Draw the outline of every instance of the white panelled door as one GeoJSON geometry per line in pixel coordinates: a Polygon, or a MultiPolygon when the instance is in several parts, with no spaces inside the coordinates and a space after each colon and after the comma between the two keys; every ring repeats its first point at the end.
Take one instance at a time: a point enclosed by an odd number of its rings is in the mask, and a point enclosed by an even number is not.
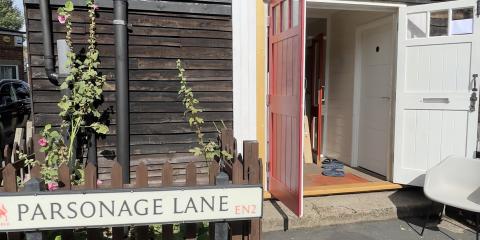
{"type": "Polygon", "coordinates": [[[404,184],[422,186],[424,181],[424,175],[427,170],[450,155],[458,155],[472,158],[476,149],[478,112],[479,103],[469,99],[474,91],[474,74],[480,73],[480,23],[476,7],[476,0],[459,0],[455,1],[405,7],[399,9],[398,53],[395,120],[394,182],[404,184]]]}

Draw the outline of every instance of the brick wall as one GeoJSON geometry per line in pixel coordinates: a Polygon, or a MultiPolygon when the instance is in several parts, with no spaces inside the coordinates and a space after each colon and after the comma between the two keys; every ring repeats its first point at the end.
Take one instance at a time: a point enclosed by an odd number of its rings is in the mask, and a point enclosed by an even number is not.
{"type": "Polygon", "coordinates": [[[23,44],[20,46],[15,46],[15,36],[11,35],[4,34],[0,34],[0,65],[18,65],[18,74],[19,74],[18,78],[22,80],[27,80],[25,77],[24,71],[23,48],[23,44]]]}

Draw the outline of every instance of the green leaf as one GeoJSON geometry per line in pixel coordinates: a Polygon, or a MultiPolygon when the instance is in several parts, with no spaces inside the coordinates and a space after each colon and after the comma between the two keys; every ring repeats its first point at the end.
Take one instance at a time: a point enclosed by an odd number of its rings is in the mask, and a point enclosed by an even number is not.
{"type": "Polygon", "coordinates": [[[92,55],[92,57],[91,55],[92,60],[96,61],[98,58],[98,51],[95,51],[92,55]]]}
{"type": "Polygon", "coordinates": [[[50,137],[55,138],[53,139],[57,139],[61,137],[61,136],[57,131],[53,131],[50,133],[50,137]]]}
{"type": "Polygon", "coordinates": [[[70,12],[74,10],[74,6],[72,1],[69,0],[65,2],[65,5],[64,10],[68,12],[70,12]]]}
{"type": "Polygon", "coordinates": [[[190,152],[194,154],[194,156],[198,156],[202,155],[203,152],[202,151],[199,147],[194,147],[196,148],[189,149],[189,153],[190,152]]]}
{"type": "Polygon", "coordinates": [[[63,110],[67,110],[71,105],[71,103],[67,101],[62,101],[57,104],[59,108],[63,110]]]}
{"type": "Polygon", "coordinates": [[[110,131],[109,130],[108,126],[105,125],[97,122],[98,123],[94,123],[89,126],[91,127],[98,133],[102,134],[106,134],[110,131]]]}
{"type": "Polygon", "coordinates": [[[68,82],[67,81],[63,81],[59,88],[62,90],[69,88],[68,87],[68,82]]]}

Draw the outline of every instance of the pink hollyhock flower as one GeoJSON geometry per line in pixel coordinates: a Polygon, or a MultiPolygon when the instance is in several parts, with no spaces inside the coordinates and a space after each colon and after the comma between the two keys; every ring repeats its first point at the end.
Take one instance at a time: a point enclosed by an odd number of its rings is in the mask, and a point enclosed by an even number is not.
{"type": "Polygon", "coordinates": [[[49,192],[50,191],[54,191],[58,189],[59,187],[57,182],[51,182],[47,184],[49,192]]]}
{"type": "Polygon", "coordinates": [[[43,147],[47,146],[48,144],[47,140],[45,138],[41,138],[38,140],[38,144],[43,147]]]}
{"type": "Polygon", "coordinates": [[[98,10],[99,8],[100,7],[96,4],[93,4],[92,6],[94,10],[98,10]]]}
{"type": "Polygon", "coordinates": [[[67,16],[62,15],[58,15],[57,20],[58,18],[58,20],[61,24],[65,24],[66,20],[67,20],[67,16]]]}
{"type": "Polygon", "coordinates": [[[103,184],[103,181],[99,179],[97,179],[97,186],[103,184]]]}

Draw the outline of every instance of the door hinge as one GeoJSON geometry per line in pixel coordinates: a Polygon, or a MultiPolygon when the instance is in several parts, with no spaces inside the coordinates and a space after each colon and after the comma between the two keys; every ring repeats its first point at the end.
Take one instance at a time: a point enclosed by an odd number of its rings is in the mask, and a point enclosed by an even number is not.
{"type": "Polygon", "coordinates": [[[477,6],[476,12],[476,16],[479,17],[480,17],[480,0],[477,0],[477,4],[476,8],[477,6]]]}
{"type": "Polygon", "coordinates": [[[270,181],[270,163],[268,159],[266,162],[266,187],[267,189],[265,190],[268,190],[270,181]]]}

